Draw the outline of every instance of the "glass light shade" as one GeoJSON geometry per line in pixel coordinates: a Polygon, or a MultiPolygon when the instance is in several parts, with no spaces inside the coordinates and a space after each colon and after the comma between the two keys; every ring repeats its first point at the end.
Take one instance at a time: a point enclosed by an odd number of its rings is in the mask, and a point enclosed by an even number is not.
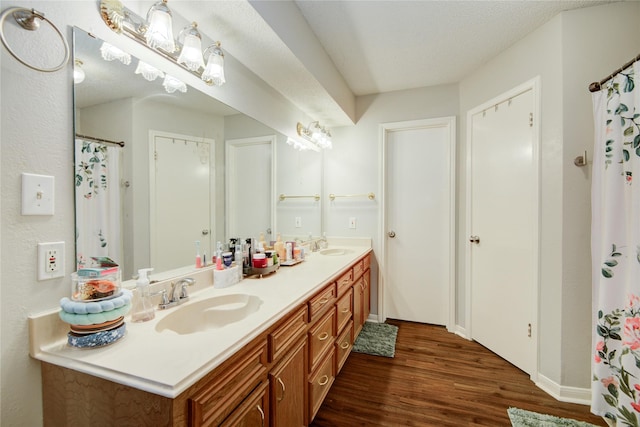
{"type": "Polygon", "coordinates": [[[73,73],[74,83],[78,84],[84,81],[85,77],[85,73],[83,69],[81,67],[83,63],[83,62],[77,59],[76,59],[73,73]]]}
{"type": "Polygon", "coordinates": [[[182,30],[179,36],[179,41],[182,41],[182,46],[178,61],[179,64],[184,64],[189,70],[194,71],[204,67],[204,62],[202,53],[201,36],[197,28],[195,21],[192,25],[187,27],[182,30]]]}
{"type": "Polygon", "coordinates": [[[135,74],[141,74],[145,79],[149,81],[153,81],[159,77],[163,77],[166,75],[162,71],[140,60],[139,59],[138,65],[135,71],[135,74]]]}
{"type": "Polygon", "coordinates": [[[104,60],[109,61],[118,60],[122,62],[123,64],[128,65],[131,63],[131,55],[128,53],[106,42],[103,42],[100,49],[101,55],[104,60]]]}
{"type": "Polygon", "coordinates": [[[204,82],[210,81],[217,86],[222,86],[226,81],[224,73],[224,55],[218,43],[208,47],[205,54],[209,51],[207,63],[201,77],[204,82]]]}
{"type": "Polygon", "coordinates": [[[148,27],[145,33],[145,38],[148,46],[155,49],[162,49],[167,52],[172,53],[176,50],[172,26],[172,15],[170,9],[166,6],[166,0],[154,4],[148,11],[147,16],[148,27]]]}
{"type": "Polygon", "coordinates": [[[185,83],[178,79],[174,77],[167,74],[164,79],[163,85],[167,93],[173,93],[177,90],[184,93],[187,91],[187,87],[185,83]]]}

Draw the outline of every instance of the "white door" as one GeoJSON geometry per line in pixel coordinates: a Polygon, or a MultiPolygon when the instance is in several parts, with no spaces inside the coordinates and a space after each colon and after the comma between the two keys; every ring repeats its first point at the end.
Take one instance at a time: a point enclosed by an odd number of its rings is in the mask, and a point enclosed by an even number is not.
{"type": "Polygon", "coordinates": [[[534,336],[537,306],[537,237],[538,227],[537,160],[533,114],[535,110],[535,95],[532,86],[506,95],[471,114],[470,161],[470,200],[469,242],[471,309],[471,337],[529,374],[535,372],[537,358],[536,353],[537,343],[534,336]]]}
{"type": "Polygon", "coordinates": [[[273,148],[275,144],[275,136],[258,137],[230,140],[226,141],[225,175],[227,180],[225,196],[226,200],[226,238],[257,238],[263,232],[266,241],[274,240],[272,235],[273,209],[275,205],[273,191],[273,148]]]}
{"type": "Polygon", "coordinates": [[[157,271],[164,271],[193,264],[195,267],[196,241],[200,241],[200,254],[211,256],[211,226],[213,219],[211,204],[211,169],[214,140],[156,132],[151,132],[151,152],[152,158],[150,174],[150,220],[150,250],[151,266],[157,271]]]}
{"type": "Polygon", "coordinates": [[[455,118],[444,118],[387,124],[383,125],[383,143],[385,147],[385,245],[383,305],[384,317],[441,325],[449,325],[454,284],[454,270],[455,166],[455,118]]]}

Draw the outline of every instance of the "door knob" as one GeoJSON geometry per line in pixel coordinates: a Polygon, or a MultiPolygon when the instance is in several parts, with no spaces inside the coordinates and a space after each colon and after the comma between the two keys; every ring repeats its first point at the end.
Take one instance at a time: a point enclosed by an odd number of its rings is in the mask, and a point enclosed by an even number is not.
{"type": "Polygon", "coordinates": [[[476,243],[477,245],[480,241],[480,240],[479,236],[475,236],[474,235],[470,236],[469,241],[472,243],[476,243]]]}
{"type": "Polygon", "coordinates": [[[207,229],[203,229],[202,231],[202,235],[207,235],[209,234],[209,230],[207,229]]]}
{"type": "Polygon", "coordinates": [[[388,232],[388,237],[393,238],[396,236],[396,235],[395,231],[391,230],[393,231],[388,232]]]}

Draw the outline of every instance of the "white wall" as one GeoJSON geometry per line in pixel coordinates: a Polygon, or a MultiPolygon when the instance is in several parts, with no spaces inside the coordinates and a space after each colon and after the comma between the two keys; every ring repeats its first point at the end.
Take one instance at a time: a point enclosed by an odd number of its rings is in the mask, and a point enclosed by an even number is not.
{"type": "MultiPolygon", "coordinates": [[[[0,426],[36,426],[42,423],[40,363],[28,357],[27,316],[57,307],[60,298],[67,296],[70,290],[69,274],[74,270],[73,109],[71,65],[59,72],[43,73],[31,70],[19,63],[2,48],[1,60],[1,128],[0,133],[1,155],[1,244],[0,313],[1,349],[0,426]],[[20,216],[21,172],[55,176],[55,216],[20,216]],[[66,277],[41,282],[36,280],[36,255],[37,242],[66,241],[66,277]]],[[[212,94],[238,110],[272,126],[282,133],[295,133],[295,122],[309,119],[248,70],[228,55],[225,67],[228,74],[227,83],[223,88],[211,88],[175,67],[172,73],[207,93],[212,94]]],[[[158,67],[161,60],[145,48],[110,31],[102,22],[96,1],[42,1],[20,0],[9,4],[3,0],[1,7],[16,6],[42,11],[71,40],[72,26],[78,26],[107,41],[122,45],[134,55],[158,67]]],[[[10,18],[5,25],[8,37],[17,34],[17,38],[12,38],[14,51],[41,54],[51,46],[53,38],[28,42],[15,24],[9,24],[10,18]]]]}
{"type": "MultiPolygon", "coordinates": [[[[590,388],[590,363],[591,309],[589,237],[590,217],[589,206],[590,168],[577,169],[573,164],[573,158],[592,145],[593,129],[590,96],[587,89],[590,82],[601,78],[637,54],[640,11],[640,2],[625,2],[567,12],[561,14],[480,68],[460,83],[461,159],[465,157],[464,144],[466,137],[466,111],[536,76],[541,76],[542,124],[540,161],[541,187],[540,261],[539,372],[557,385],[590,388]]],[[[459,222],[459,266],[464,265],[464,222],[459,222]]],[[[460,195],[466,192],[464,171],[460,169],[460,195]]],[[[459,199],[461,221],[466,214],[465,200],[459,199]]],[[[465,271],[459,267],[459,283],[464,283],[465,271]]]]}

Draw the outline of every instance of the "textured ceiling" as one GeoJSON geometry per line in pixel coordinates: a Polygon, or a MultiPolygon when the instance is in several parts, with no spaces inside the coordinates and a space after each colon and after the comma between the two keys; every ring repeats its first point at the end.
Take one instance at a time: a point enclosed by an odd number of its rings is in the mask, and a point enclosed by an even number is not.
{"type": "Polygon", "coordinates": [[[596,5],[607,2],[586,0],[542,1],[313,1],[296,0],[296,4],[355,95],[363,95],[458,82],[478,67],[564,10],[596,5]]]}
{"type": "Polygon", "coordinates": [[[330,126],[348,125],[354,121],[355,96],[459,82],[477,68],[564,10],[600,5],[612,0],[521,0],[517,1],[485,0],[460,1],[454,0],[409,1],[405,0],[218,0],[214,1],[170,0],[170,7],[188,20],[197,20],[201,31],[212,40],[221,40],[223,49],[251,70],[307,114],[330,126]],[[335,77],[326,71],[330,68],[335,71],[335,77]]]}

